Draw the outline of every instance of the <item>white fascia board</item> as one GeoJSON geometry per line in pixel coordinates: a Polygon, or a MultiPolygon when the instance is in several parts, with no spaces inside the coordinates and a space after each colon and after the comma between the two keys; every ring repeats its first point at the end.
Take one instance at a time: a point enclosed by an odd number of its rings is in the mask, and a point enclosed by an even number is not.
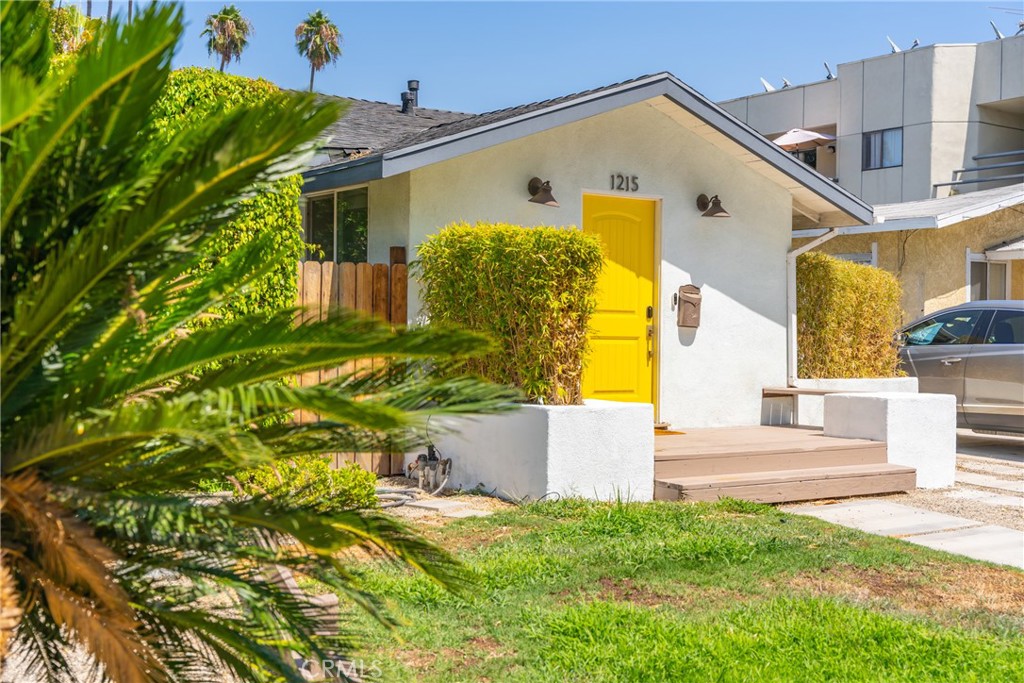
{"type": "Polygon", "coordinates": [[[792,239],[801,239],[818,237],[835,229],[837,236],[846,235],[870,234],[901,231],[905,230],[936,229],[940,227],[934,217],[921,217],[919,218],[895,219],[867,225],[846,226],[835,228],[822,228],[800,229],[792,231],[792,239]]]}
{"type": "Polygon", "coordinates": [[[953,212],[936,217],[937,227],[941,228],[956,224],[971,219],[987,215],[1002,209],[1024,203],[1024,191],[1015,195],[987,204],[975,206],[968,209],[953,212]]]}
{"type": "Polygon", "coordinates": [[[1014,260],[1024,260],[1024,248],[1021,249],[1007,250],[1002,251],[998,250],[989,250],[984,253],[987,260],[997,261],[1014,260]]]}

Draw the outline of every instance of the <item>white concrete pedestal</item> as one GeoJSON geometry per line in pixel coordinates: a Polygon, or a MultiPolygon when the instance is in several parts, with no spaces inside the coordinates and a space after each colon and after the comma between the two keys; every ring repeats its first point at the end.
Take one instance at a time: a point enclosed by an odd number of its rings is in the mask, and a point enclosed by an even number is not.
{"type": "Polygon", "coordinates": [[[442,457],[452,457],[453,466],[448,488],[492,490],[501,497],[538,499],[550,493],[601,500],[651,501],[653,497],[654,471],[654,439],[653,406],[649,404],[588,400],[581,406],[524,405],[514,412],[459,421],[452,432],[436,442],[442,457]]]}
{"type": "Polygon", "coordinates": [[[954,486],[956,463],[956,399],[952,395],[888,392],[884,393],[854,393],[825,395],[824,400],[824,432],[826,436],[866,439],[887,442],[888,462],[916,468],[918,488],[941,488],[954,486]]]}

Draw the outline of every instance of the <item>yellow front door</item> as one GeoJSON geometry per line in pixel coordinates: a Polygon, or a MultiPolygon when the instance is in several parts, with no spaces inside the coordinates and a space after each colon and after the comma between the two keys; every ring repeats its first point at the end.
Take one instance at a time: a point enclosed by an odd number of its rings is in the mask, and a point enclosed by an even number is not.
{"type": "Polygon", "coordinates": [[[583,375],[583,395],[587,398],[653,403],[655,360],[653,317],[655,269],[654,257],[655,201],[585,194],[583,201],[583,231],[598,235],[604,244],[605,262],[598,288],[598,305],[592,320],[590,361],[583,375]]]}

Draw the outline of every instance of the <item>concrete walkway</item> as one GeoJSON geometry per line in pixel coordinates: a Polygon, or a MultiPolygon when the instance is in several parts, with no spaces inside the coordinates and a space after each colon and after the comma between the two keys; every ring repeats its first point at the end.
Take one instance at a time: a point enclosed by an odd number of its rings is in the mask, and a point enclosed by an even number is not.
{"type": "Polygon", "coordinates": [[[971,558],[1024,569],[1024,532],[1006,527],[984,524],[977,521],[881,500],[860,499],[836,504],[805,504],[782,507],[785,512],[809,515],[833,523],[876,534],[889,536],[935,549],[966,556],[971,558]]]}

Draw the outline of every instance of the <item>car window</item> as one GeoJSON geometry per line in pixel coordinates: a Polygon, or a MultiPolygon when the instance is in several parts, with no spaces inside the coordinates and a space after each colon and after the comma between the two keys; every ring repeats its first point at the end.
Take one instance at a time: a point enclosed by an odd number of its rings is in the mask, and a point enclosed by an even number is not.
{"type": "Polygon", "coordinates": [[[1024,312],[1018,311],[1000,310],[996,312],[984,343],[991,344],[1024,344],[1024,312]]]}
{"type": "Polygon", "coordinates": [[[980,341],[973,336],[973,332],[983,312],[981,309],[962,311],[954,311],[939,315],[914,325],[906,330],[906,344],[914,346],[929,345],[956,344],[978,343],[980,341]]]}

